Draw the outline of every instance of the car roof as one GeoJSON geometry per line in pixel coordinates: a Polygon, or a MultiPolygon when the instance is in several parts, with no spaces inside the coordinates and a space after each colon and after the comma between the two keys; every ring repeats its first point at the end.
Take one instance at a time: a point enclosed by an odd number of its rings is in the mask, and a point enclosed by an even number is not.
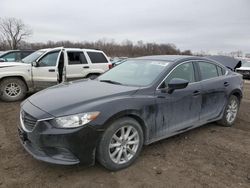
{"type": "Polygon", "coordinates": [[[137,59],[154,60],[166,61],[171,62],[175,62],[187,60],[206,60],[204,59],[208,60],[205,58],[196,56],[182,55],[155,55],[153,56],[146,56],[135,58],[137,59]]]}
{"type": "MultiPolygon", "coordinates": [[[[71,51],[80,50],[94,52],[104,52],[102,50],[92,49],[77,48],[64,48],[66,51],[71,51]]],[[[37,51],[46,51],[55,50],[59,49],[59,50],[63,48],[63,47],[56,47],[54,48],[50,48],[40,49],[37,51]]]]}

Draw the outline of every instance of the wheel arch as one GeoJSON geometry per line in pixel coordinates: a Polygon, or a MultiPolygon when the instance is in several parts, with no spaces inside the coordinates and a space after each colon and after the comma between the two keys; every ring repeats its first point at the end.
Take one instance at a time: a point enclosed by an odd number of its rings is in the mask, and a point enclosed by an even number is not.
{"type": "Polygon", "coordinates": [[[0,78],[0,83],[4,80],[6,79],[15,78],[21,79],[25,84],[27,88],[27,91],[29,91],[29,87],[27,82],[23,76],[7,76],[0,78]]]}
{"type": "Polygon", "coordinates": [[[100,76],[102,74],[97,72],[95,73],[90,73],[85,76],[87,78],[92,75],[100,76]]]}
{"type": "Polygon", "coordinates": [[[127,117],[131,118],[137,121],[140,125],[142,129],[143,133],[144,143],[142,144],[145,144],[147,140],[148,136],[148,131],[146,122],[140,117],[139,113],[135,110],[125,110],[127,111],[118,112],[120,113],[115,114],[108,119],[104,124],[105,125],[104,127],[105,129],[112,124],[112,123],[118,119],[122,118],[127,117]]]}
{"type": "Polygon", "coordinates": [[[242,91],[240,89],[236,89],[232,91],[229,96],[233,95],[237,97],[240,102],[243,96],[242,91]]]}

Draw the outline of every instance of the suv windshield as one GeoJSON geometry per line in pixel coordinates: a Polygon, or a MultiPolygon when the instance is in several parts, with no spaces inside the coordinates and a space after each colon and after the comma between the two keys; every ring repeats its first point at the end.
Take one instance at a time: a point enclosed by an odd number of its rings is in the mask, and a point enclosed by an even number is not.
{"type": "Polygon", "coordinates": [[[155,81],[157,77],[163,73],[166,69],[167,66],[168,68],[169,63],[164,61],[144,60],[128,60],[118,66],[115,67],[109,71],[102,75],[98,77],[98,80],[102,82],[107,82],[113,84],[117,84],[135,86],[145,86],[149,85],[155,81]]]}
{"type": "Polygon", "coordinates": [[[39,57],[47,51],[44,51],[40,50],[35,52],[34,52],[28,56],[22,59],[22,62],[25,63],[29,64],[33,62],[39,57]]]}

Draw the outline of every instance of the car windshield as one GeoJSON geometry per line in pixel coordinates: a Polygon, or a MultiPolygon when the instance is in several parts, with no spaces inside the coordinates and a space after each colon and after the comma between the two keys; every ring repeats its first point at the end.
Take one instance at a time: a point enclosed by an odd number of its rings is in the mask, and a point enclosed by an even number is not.
{"type": "Polygon", "coordinates": [[[243,61],[242,63],[242,67],[250,67],[250,62],[246,61],[243,61]]]}
{"type": "Polygon", "coordinates": [[[145,86],[149,85],[155,81],[159,75],[161,75],[166,69],[169,65],[169,63],[164,61],[144,60],[128,60],[117,66],[115,67],[109,71],[99,77],[98,78],[99,81],[103,82],[107,82],[112,84],[116,84],[134,86],[145,86]]]}
{"type": "Polygon", "coordinates": [[[22,62],[25,63],[29,64],[33,62],[39,57],[43,54],[45,53],[45,51],[39,50],[37,51],[36,51],[26,57],[22,59],[22,62]]]}

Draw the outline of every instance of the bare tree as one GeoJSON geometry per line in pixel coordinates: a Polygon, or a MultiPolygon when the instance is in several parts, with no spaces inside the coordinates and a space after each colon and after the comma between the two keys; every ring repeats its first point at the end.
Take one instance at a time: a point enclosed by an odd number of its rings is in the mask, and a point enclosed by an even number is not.
{"type": "Polygon", "coordinates": [[[0,32],[4,41],[6,41],[11,49],[17,49],[18,47],[18,46],[22,40],[32,35],[32,31],[28,26],[24,24],[22,20],[14,18],[3,18],[5,19],[0,19],[0,32]]]}

